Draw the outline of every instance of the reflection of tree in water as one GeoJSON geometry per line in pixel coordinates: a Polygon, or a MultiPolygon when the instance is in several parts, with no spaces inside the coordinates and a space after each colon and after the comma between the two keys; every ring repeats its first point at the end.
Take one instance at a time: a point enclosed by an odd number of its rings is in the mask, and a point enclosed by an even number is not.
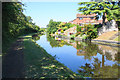
{"type": "Polygon", "coordinates": [[[99,78],[118,78],[118,63],[111,65],[113,66],[106,65],[101,67],[101,65],[103,65],[101,61],[98,60],[98,58],[94,58],[94,64],[93,62],[91,67],[89,63],[88,65],[86,62],[85,66],[81,66],[80,68],[81,69],[77,71],[82,75],[86,77],[99,78]]]}
{"type": "MultiPolygon", "coordinates": [[[[77,44],[77,50],[80,51],[84,51],[84,58],[87,59],[91,60],[92,56],[96,56],[97,54],[97,52],[98,48],[96,44],[89,43],[81,42],[76,42],[77,44]],[[79,43],[79,44],[78,45],[78,43],[79,43]]],[[[80,52],[77,54],[82,54],[80,52]]]]}
{"type": "Polygon", "coordinates": [[[91,43],[79,42],[77,40],[76,44],[77,44],[76,50],[77,48],[77,55],[79,56],[83,55],[84,57],[84,59],[88,59],[91,60],[92,56],[96,56],[98,52],[99,53],[102,54],[102,58],[104,58],[105,55],[107,60],[118,61],[118,54],[119,56],[118,52],[119,53],[115,48],[108,46],[103,45],[99,45],[91,43]]]}
{"type": "Polygon", "coordinates": [[[49,41],[51,46],[54,47],[61,47],[65,45],[69,45],[67,46],[71,45],[69,44],[63,40],[55,40],[55,38],[51,36],[47,35],[47,41],[49,41]]]}
{"type": "Polygon", "coordinates": [[[117,61],[115,60],[119,61],[117,59],[118,57],[118,50],[116,48],[118,47],[113,47],[102,45],[98,45],[98,50],[99,48],[98,52],[103,55],[105,55],[107,60],[117,61]]]}
{"type": "Polygon", "coordinates": [[[119,65],[120,63],[120,53],[119,50],[115,57],[115,61],[118,61],[119,65]]]}
{"type": "Polygon", "coordinates": [[[101,55],[102,53],[102,61],[98,60],[98,58],[94,58],[94,63],[91,64],[91,65],[87,63],[83,66],[80,67],[80,70],[77,71],[82,75],[86,77],[105,78],[117,78],[118,76],[118,65],[117,61],[116,64],[114,64],[111,66],[103,64],[105,63],[105,55],[107,60],[118,61],[118,55],[119,55],[117,51],[111,47],[102,45],[103,46],[99,45],[98,45],[90,43],[80,42],[76,42],[77,44],[77,50],[79,55],[84,53],[84,58],[86,59],[90,59],[93,57],[91,56],[96,56],[96,55],[98,51],[101,55]]]}
{"type": "Polygon", "coordinates": [[[85,66],[81,66],[80,68],[81,69],[77,71],[81,74],[79,75],[81,75],[85,77],[88,77],[93,76],[92,70],[93,71],[92,67],[90,66],[91,65],[86,63],[85,66]]]}

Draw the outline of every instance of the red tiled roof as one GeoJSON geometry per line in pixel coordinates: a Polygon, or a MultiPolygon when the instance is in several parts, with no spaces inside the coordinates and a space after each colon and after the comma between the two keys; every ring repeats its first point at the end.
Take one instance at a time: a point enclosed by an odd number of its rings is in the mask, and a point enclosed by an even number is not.
{"type": "MultiPolygon", "coordinates": [[[[94,19],[88,18],[84,18],[81,20],[78,18],[75,19],[69,22],[70,23],[74,24],[78,24],[91,23],[97,24],[102,23],[102,20],[95,20],[95,18],[94,19]]],[[[93,16],[94,18],[96,15],[97,14],[85,15],[81,14],[77,14],[77,18],[79,16],[79,17],[83,16],[81,17],[89,17],[87,16],[92,17],[93,16]]],[[[104,21],[107,22],[107,21],[108,20],[104,21]]]]}
{"type": "Polygon", "coordinates": [[[77,14],[76,17],[95,17],[97,15],[95,14],[87,15],[81,14],[77,14]]]}
{"type": "Polygon", "coordinates": [[[102,20],[89,20],[87,21],[80,21],[77,23],[102,23],[102,20]]]}

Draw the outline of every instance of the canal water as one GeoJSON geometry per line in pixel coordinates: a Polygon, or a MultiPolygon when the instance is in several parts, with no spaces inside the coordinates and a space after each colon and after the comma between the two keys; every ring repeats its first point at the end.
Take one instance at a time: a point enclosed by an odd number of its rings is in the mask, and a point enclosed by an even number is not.
{"type": "Polygon", "coordinates": [[[43,48],[50,54],[55,57],[55,59],[62,63],[66,66],[71,70],[76,73],[82,75],[86,77],[102,77],[106,78],[110,77],[114,78],[118,77],[118,62],[119,64],[118,57],[118,47],[114,47],[103,45],[91,43],[89,43],[78,41],[70,40],[66,39],[56,38],[45,35],[42,35],[39,40],[35,42],[43,48]],[[112,71],[112,75],[111,73],[112,71]]]}

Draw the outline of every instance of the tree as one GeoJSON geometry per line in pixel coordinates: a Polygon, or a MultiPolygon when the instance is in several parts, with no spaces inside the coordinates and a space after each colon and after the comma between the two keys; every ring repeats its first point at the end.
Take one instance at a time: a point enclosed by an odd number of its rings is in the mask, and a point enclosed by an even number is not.
{"type": "MultiPolygon", "coordinates": [[[[110,20],[115,19],[114,13],[115,11],[119,11],[120,5],[120,1],[118,2],[119,1],[115,2],[112,2],[105,1],[101,2],[81,2],[77,4],[81,5],[81,8],[80,6],[78,10],[81,12],[83,12],[83,14],[87,14],[86,15],[95,13],[96,15],[97,13],[96,19],[99,19],[102,15],[103,23],[104,26],[105,22],[106,17],[110,22],[110,20]]],[[[119,14],[118,12],[117,14],[119,14]]]]}
{"type": "Polygon", "coordinates": [[[33,32],[37,32],[38,30],[39,29],[40,29],[38,26],[33,23],[32,24],[32,20],[30,16],[28,16],[28,17],[23,14],[23,6],[25,5],[20,2],[3,2],[2,5],[2,33],[3,39],[2,37],[3,44],[2,49],[3,47],[3,52],[6,51],[6,47],[7,48],[9,43],[19,36],[25,34],[33,32]]]}
{"type": "Polygon", "coordinates": [[[53,21],[52,18],[49,22],[47,29],[47,33],[50,34],[55,33],[58,29],[58,27],[61,22],[59,22],[53,21]]]}

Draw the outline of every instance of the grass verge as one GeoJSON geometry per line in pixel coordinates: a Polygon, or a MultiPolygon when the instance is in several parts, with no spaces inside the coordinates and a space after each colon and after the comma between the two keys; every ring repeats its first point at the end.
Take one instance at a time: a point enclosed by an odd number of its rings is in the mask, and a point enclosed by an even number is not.
{"type": "Polygon", "coordinates": [[[115,41],[120,41],[120,35],[113,40],[115,41]]]}
{"type": "Polygon", "coordinates": [[[23,41],[24,47],[24,58],[25,62],[24,60],[26,66],[25,73],[25,78],[41,78],[39,79],[48,78],[60,78],[64,79],[71,78],[81,78],[83,77],[73,72],[68,68],[59,62],[54,59],[54,57],[49,54],[41,47],[37,44],[35,42],[32,38],[31,35],[27,35],[27,36],[22,37],[24,38],[24,43],[23,41]]]}

